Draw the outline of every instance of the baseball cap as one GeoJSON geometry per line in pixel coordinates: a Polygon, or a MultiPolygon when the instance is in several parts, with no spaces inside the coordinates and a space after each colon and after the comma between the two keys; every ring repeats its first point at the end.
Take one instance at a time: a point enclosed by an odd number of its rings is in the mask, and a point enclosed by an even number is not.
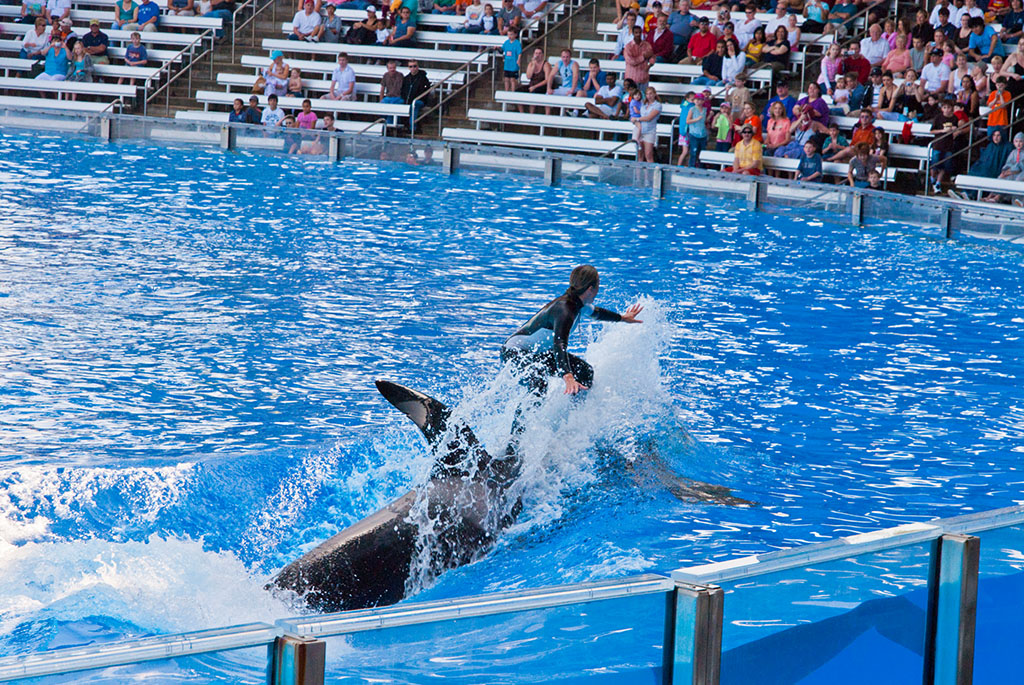
{"type": "Polygon", "coordinates": [[[878,66],[874,66],[870,71],[870,76],[881,76],[883,73],[882,68],[878,66]]]}
{"type": "Polygon", "coordinates": [[[270,57],[273,61],[280,57],[283,57],[283,52],[279,50],[275,50],[271,52],[270,57]]]}
{"type": "Polygon", "coordinates": [[[942,56],[944,52],[940,49],[935,48],[930,52],[931,56],[936,56],[934,55],[942,56]]]}
{"type": "Polygon", "coordinates": [[[100,25],[100,21],[98,19],[94,18],[89,21],[89,25],[91,26],[96,25],[100,25]]]}

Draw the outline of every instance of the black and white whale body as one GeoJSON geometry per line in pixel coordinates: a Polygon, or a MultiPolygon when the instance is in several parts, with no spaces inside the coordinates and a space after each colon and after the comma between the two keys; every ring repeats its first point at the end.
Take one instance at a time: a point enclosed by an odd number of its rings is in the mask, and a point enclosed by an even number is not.
{"type": "MultiPolygon", "coordinates": [[[[283,569],[267,587],[291,590],[303,597],[309,609],[328,612],[392,605],[405,597],[411,576],[416,573],[429,577],[472,561],[493,547],[495,536],[514,521],[521,507],[517,497],[511,491],[519,472],[520,460],[516,454],[497,458],[487,454],[465,421],[453,420],[449,409],[442,403],[422,393],[388,381],[375,382],[382,395],[420,428],[436,459],[427,485],[410,491],[373,514],[348,527],[283,569]],[[422,534],[414,520],[426,520],[423,516],[412,517],[414,508],[425,507],[432,529],[422,534]]],[[[729,505],[750,505],[754,503],[733,497],[728,489],[676,476],[659,457],[650,454],[642,473],[630,466],[634,480],[654,481],[681,500],[729,505]]]]}
{"type": "Polygon", "coordinates": [[[375,382],[382,395],[420,428],[434,453],[435,461],[429,482],[423,488],[406,493],[377,512],[348,527],[283,569],[270,585],[299,593],[311,609],[328,612],[394,604],[404,597],[414,562],[425,562],[427,575],[468,563],[492,547],[495,535],[513,522],[520,506],[505,495],[518,473],[519,461],[515,455],[495,460],[484,450],[465,422],[452,422],[450,410],[442,403],[426,395],[389,381],[375,382]],[[433,525],[430,536],[421,536],[410,514],[417,504],[424,506],[433,525]]]}

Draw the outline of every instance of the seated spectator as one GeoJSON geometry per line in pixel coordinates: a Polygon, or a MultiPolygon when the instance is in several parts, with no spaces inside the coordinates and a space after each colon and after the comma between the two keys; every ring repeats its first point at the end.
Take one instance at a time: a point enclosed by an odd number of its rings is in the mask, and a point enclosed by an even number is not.
{"type": "Polygon", "coordinates": [[[296,122],[299,128],[306,129],[312,129],[315,127],[317,120],[317,115],[311,110],[311,101],[305,98],[301,104],[301,110],[299,114],[295,116],[296,122]]]}
{"type": "Polygon", "coordinates": [[[880,67],[872,67],[868,85],[861,99],[861,109],[870,111],[874,117],[878,117],[878,112],[887,110],[893,102],[897,91],[890,74],[887,83],[884,73],[880,67]]]}
{"type": "Polygon", "coordinates": [[[287,154],[298,154],[303,144],[303,135],[296,131],[290,130],[299,128],[297,121],[292,115],[286,115],[279,125],[288,131],[282,136],[284,141],[284,149],[287,154]]]}
{"type": "Polygon", "coordinates": [[[715,136],[715,151],[720,152],[726,152],[731,148],[732,130],[732,125],[731,106],[729,102],[724,102],[720,105],[719,112],[715,117],[713,121],[712,126],[715,136]]]}
{"type": "Polygon", "coordinates": [[[36,76],[37,80],[64,81],[67,75],[69,61],[67,51],[63,43],[59,37],[54,37],[49,46],[45,54],[45,58],[44,71],[36,76]]]}
{"type": "Polygon", "coordinates": [[[58,19],[54,19],[53,29],[51,33],[51,38],[58,37],[64,44],[69,53],[73,49],[74,45],[79,39],[73,29],[71,18],[58,19]]]}
{"type": "Polygon", "coordinates": [[[853,187],[866,188],[869,184],[868,175],[869,171],[878,167],[878,159],[870,154],[870,145],[866,143],[859,143],[854,146],[854,155],[849,164],[847,176],[848,184],[853,187]]]}
{"type": "Polygon", "coordinates": [[[229,123],[249,123],[249,116],[247,111],[241,98],[235,98],[233,102],[232,108],[228,119],[229,123]]]}
{"type": "Polygon", "coordinates": [[[249,105],[245,111],[245,119],[244,123],[253,124],[260,124],[262,120],[262,113],[258,105],[259,100],[255,94],[249,97],[249,105]]]}
{"type": "MultiPolygon", "coordinates": [[[[1024,133],[1017,132],[1013,139],[1013,148],[1009,152],[998,175],[999,179],[1020,180],[1024,174],[1024,133]]],[[[992,202],[1000,201],[1000,197],[998,193],[990,193],[982,198],[983,201],[992,202]]]]}
{"type": "Polygon", "coordinates": [[[45,9],[45,2],[42,0],[22,0],[19,23],[28,24],[34,24],[37,19],[43,19],[44,26],[48,23],[44,15],[45,9]]]}
{"type": "Polygon", "coordinates": [[[304,93],[304,85],[302,81],[301,73],[298,68],[293,67],[290,71],[286,93],[286,96],[291,97],[302,97],[304,93]]]}
{"type": "Polygon", "coordinates": [[[881,172],[877,169],[869,169],[867,178],[868,182],[867,188],[874,190],[884,190],[881,178],[881,172]]]}
{"type": "Polygon", "coordinates": [[[407,7],[403,6],[399,12],[399,17],[385,41],[385,45],[397,47],[415,47],[415,41],[416,23],[411,17],[411,10],[407,7]]]}
{"type": "Polygon", "coordinates": [[[970,24],[972,34],[969,39],[968,52],[972,60],[990,62],[995,55],[1005,57],[1005,50],[994,29],[986,24],[984,19],[979,17],[972,17],[970,24]]]}
{"type": "Polygon", "coordinates": [[[794,107],[793,117],[786,141],[775,150],[774,156],[782,158],[797,159],[801,156],[804,144],[815,139],[818,134],[813,127],[808,111],[798,105],[794,107]]]}
{"type": "Polygon", "coordinates": [[[519,5],[523,16],[525,23],[533,23],[545,14],[547,10],[547,0],[525,0],[519,5]]]}
{"type": "Polygon", "coordinates": [[[923,69],[921,73],[922,86],[927,93],[939,94],[947,92],[951,73],[950,67],[943,62],[943,50],[933,49],[930,54],[930,62],[923,69]]]}
{"type": "MultiPolygon", "coordinates": [[[[138,31],[131,34],[131,43],[126,47],[125,54],[125,65],[133,67],[141,67],[146,65],[148,61],[148,53],[146,48],[141,42],[141,35],[138,31]]],[[[135,86],[135,78],[131,78],[128,83],[135,86]]],[[[123,82],[125,78],[121,77],[118,82],[119,84],[123,82]]]]}
{"type": "Polygon", "coordinates": [[[762,50],[761,57],[762,62],[771,69],[775,73],[784,70],[788,67],[791,49],[789,42],[787,30],[785,26],[779,26],[776,30],[773,36],[762,50]]]}
{"type": "Polygon", "coordinates": [[[920,117],[923,109],[922,101],[923,89],[917,78],[917,73],[912,67],[904,71],[904,83],[898,88],[894,106],[891,112],[880,114],[883,119],[902,121],[914,121],[920,117]]]}
{"type": "Polygon", "coordinates": [[[793,107],[800,106],[803,114],[807,116],[816,132],[821,133],[826,133],[828,124],[830,120],[830,114],[829,107],[822,96],[820,87],[817,83],[813,82],[807,85],[807,95],[799,100],[793,107]]]}
{"type": "Polygon", "coordinates": [[[861,53],[861,45],[856,42],[849,44],[847,54],[843,63],[843,72],[848,78],[853,77],[859,85],[866,86],[871,69],[871,63],[861,53]]]}
{"type": "Polygon", "coordinates": [[[321,41],[325,43],[337,44],[342,42],[344,31],[344,27],[341,18],[337,16],[335,4],[327,4],[326,9],[326,16],[322,23],[321,41]]]}
{"type": "Polygon", "coordinates": [[[797,102],[795,98],[790,93],[790,87],[788,81],[779,81],[775,87],[776,94],[770,98],[762,112],[762,119],[767,120],[771,106],[777,102],[781,102],[785,109],[787,119],[791,117],[793,108],[797,102]]]}
{"type": "Polygon", "coordinates": [[[263,110],[260,123],[265,126],[270,126],[272,127],[281,125],[282,121],[285,116],[285,112],[278,107],[278,96],[273,94],[268,96],[267,101],[267,107],[263,110]]]}
{"type": "Polygon", "coordinates": [[[865,109],[860,112],[857,124],[855,124],[850,140],[850,145],[832,156],[827,160],[834,162],[843,162],[852,158],[856,153],[857,145],[863,143],[868,145],[869,151],[874,139],[874,132],[875,128],[873,124],[874,118],[869,110],[865,109]]]}
{"type": "Polygon", "coordinates": [[[484,7],[479,0],[473,0],[464,8],[464,15],[465,19],[461,27],[455,28],[450,25],[447,30],[455,32],[463,32],[473,34],[479,34],[483,32],[484,7]]]}
{"type": "MultiPolygon", "coordinates": [[[[82,82],[93,82],[94,69],[91,57],[87,53],[84,46],[80,40],[75,43],[69,62],[65,81],[82,82]]],[[[69,98],[73,101],[77,100],[77,93],[71,93],[69,98]]]]}
{"type": "Polygon", "coordinates": [[[887,40],[883,36],[882,27],[876,23],[869,26],[869,35],[860,41],[860,53],[869,63],[872,67],[880,65],[890,50],[890,46],[887,40]]]}
{"type": "Polygon", "coordinates": [[[974,79],[970,76],[965,76],[962,80],[960,92],[956,98],[956,102],[961,108],[967,118],[974,118],[980,115],[980,97],[974,79]]]}
{"type": "MultiPolygon", "coordinates": [[[[582,78],[582,82],[574,94],[578,97],[592,98],[603,86],[607,85],[607,81],[605,73],[600,68],[600,61],[596,59],[590,59],[588,66],[588,72],[582,78]]],[[[621,85],[619,87],[621,92],[621,85]]]]}
{"type": "Polygon", "coordinates": [[[360,45],[371,45],[377,42],[376,33],[383,23],[377,18],[375,9],[372,5],[366,8],[367,16],[365,19],[354,23],[347,33],[344,41],[349,44],[360,45]]]}
{"type": "Polygon", "coordinates": [[[836,0],[834,6],[830,9],[825,30],[826,34],[836,34],[838,38],[843,38],[848,34],[850,26],[850,21],[858,12],[857,5],[851,0],[836,0]]]}
{"type": "Polygon", "coordinates": [[[909,68],[913,68],[918,75],[928,60],[928,53],[926,47],[926,42],[923,38],[914,37],[912,47],[909,51],[910,64],[909,68]]]}
{"type": "Polygon", "coordinates": [[[100,30],[100,24],[99,20],[95,18],[89,21],[90,27],[89,31],[80,39],[87,53],[90,57],[93,64],[109,64],[108,48],[109,44],[109,37],[100,30]]]}
{"type": "Polygon", "coordinates": [[[734,83],[736,76],[742,72],[746,66],[746,60],[745,56],[739,49],[735,41],[731,41],[725,40],[725,55],[722,61],[720,85],[726,85],[734,83]]]}
{"type": "Polygon", "coordinates": [[[39,60],[44,59],[49,47],[49,36],[46,30],[46,22],[40,15],[34,20],[34,25],[27,30],[22,41],[19,56],[22,59],[28,59],[39,60]]]}
{"type": "Polygon", "coordinates": [[[799,159],[797,170],[795,176],[795,180],[809,182],[821,182],[824,180],[823,175],[823,162],[821,154],[819,154],[816,144],[812,141],[808,141],[803,146],[803,151],[799,159]]]}
{"type": "Polygon", "coordinates": [[[634,138],[637,142],[641,160],[650,163],[655,163],[654,151],[657,143],[657,125],[662,109],[662,105],[655,88],[648,86],[645,92],[645,97],[640,109],[640,116],[630,118],[635,127],[634,138]]]}
{"type": "MultiPolygon", "coordinates": [[[[354,70],[348,62],[348,54],[343,52],[338,55],[337,66],[333,69],[330,91],[322,97],[328,100],[356,101],[356,75],[354,70]]],[[[392,77],[393,83],[398,77],[392,77]]]]}
{"type": "Polygon", "coordinates": [[[873,132],[873,138],[870,150],[870,154],[878,159],[882,169],[886,168],[888,163],[889,151],[888,135],[883,129],[876,127],[873,132]]]}
{"type": "Polygon", "coordinates": [[[586,103],[585,107],[590,116],[602,119],[609,119],[616,115],[622,98],[622,87],[616,83],[617,75],[613,72],[608,72],[604,75],[605,83],[594,95],[594,101],[586,103]]]}
{"type": "Polygon", "coordinates": [[[736,143],[741,139],[743,128],[749,125],[755,130],[754,137],[758,142],[763,144],[763,139],[762,135],[763,127],[761,117],[755,114],[752,102],[745,102],[742,108],[739,120],[733,127],[737,134],[736,143]]]}
{"type": "Polygon", "coordinates": [[[744,48],[744,53],[748,67],[761,63],[764,49],[767,45],[766,33],[763,26],[758,26],[754,31],[753,35],[744,48]]]}
{"type": "Polygon", "coordinates": [[[497,30],[500,35],[506,35],[510,28],[516,29],[517,33],[522,28],[522,12],[520,8],[514,4],[514,0],[502,0],[502,5],[496,14],[497,22],[497,30]]]}
{"type": "Polygon", "coordinates": [[[195,12],[194,4],[195,0],[167,0],[167,14],[173,16],[194,16],[195,12]]]}
{"type": "Polygon", "coordinates": [[[111,26],[111,30],[125,30],[129,31],[138,30],[138,22],[137,18],[138,10],[138,5],[132,0],[121,0],[114,6],[114,20],[111,26]]]}
{"type": "Polygon", "coordinates": [[[716,44],[714,52],[703,58],[701,65],[702,75],[694,79],[692,83],[696,85],[709,85],[716,86],[725,85],[722,79],[722,68],[725,57],[726,45],[724,41],[719,40],[716,44]]]}
{"type": "Polygon", "coordinates": [[[954,170],[954,155],[959,146],[958,138],[967,132],[960,121],[954,114],[954,102],[950,99],[943,99],[940,104],[940,114],[935,117],[932,122],[932,130],[935,134],[932,144],[934,158],[931,167],[931,176],[935,194],[941,194],[942,190],[941,185],[954,170]]]}
{"type": "Polygon", "coordinates": [[[740,140],[736,143],[734,151],[734,162],[731,167],[727,167],[725,171],[754,176],[759,176],[763,169],[762,146],[761,142],[754,138],[754,127],[744,123],[740,131],[740,140]]]}
{"type": "Polygon", "coordinates": [[[319,41],[322,30],[322,23],[321,16],[314,11],[314,0],[306,0],[303,4],[303,9],[297,12],[294,16],[292,24],[292,31],[288,37],[291,40],[314,42],[319,41]]]}
{"type": "Polygon", "coordinates": [[[403,79],[403,75],[397,71],[397,60],[389,59],[386,66],[386,72],[381,76],[380,99],[381,102],[387,104],[404,104],[401,93],[403,79]]]}
{"type": "Polygon", "coordinates": [[[158,28],[160,16],[160,9],[156,2],[152,0],[141,0],[137,10],[137,16],[138,30],[144,32],[155,32],[158,28]]]}
{"type": "Polygon", "coordinates": [[[787,31],[787,37],[792,51],[798,51],[800,40],[802,33],[801,29],[798,24],[797,14],[790,14],[785,27],[787,31]]]}
{"type": "MultiPolygon", "coordinates": [[[[224,24],[231,22],[235,6],[235,0],[200,0],[201,4],[201,13],[203,17],[212,18],[220,18],[224,24]],[[205,6],[208,1],[209,7],[205,6]]],[[[216,29],[214,35],[217,40],[223,38],[224,33],[223,29],[216,29]]]]}
{"type": "MultiPolygon", "coordinates": [[[[409,60],[408,65],[408,73],[403,77],[402,92],[403,102],[410,105],[411,109],[410,130],[415,132],[415,121],[419,116],[422,110],[426,105],[426,99],[424,95],[430,88],[430,83],[426,72],[419,69],[417,60],[409,60]]],[[[403,8],[405,12],[409,8],[403,8]]]]}
{"type": "Polygon", "coordinates": [[[912,62],[911,53],[907,46],[901,43],[897,43],[890,51],[882,61],[881,66],[883,72],[889,71],[896,78],[901,78],[904,71],[912,66],[912,62]]]}
{"type": "Polygon", "coordinates": [[[317,122],[317,128],[326,132],[333,132],[337,130],[335,123],[334,116],[330,113],[325,113],[321,121],[317,122]]]}
{"type": "Polygon", "coordinates": [[[661,14],[657,19],[654,27],[646,34],[646,40],[651,46],[653,55],[656,62],[667,62],[673,54],[675,47],[673,40],[672,34],[668,27],[668,20],[667,15],[661,14]]]}
{"type": "MultiPolygon", "coordinates": [[[[741,49],[745,49],[748,43],[753,39],[755,31],[762,26],[762,22],[756,17],[757,7],[755,4],[747,4],[744,8],[744,18],[733,24],[736,36],[739,42],[741,49]]],[[[822,0],[813,0],[820,3],[822,0]]]]}
{"type": "Polygon", "coordinates": [[[283,59],[283,52],[279,50],[275,50],[271,52],[271,64],[263,70],[263,76],[265,80],[265,93],[268,95],[283,96],[287,93],[290,73],[290,69],[283,59]]]}
{"type": "Polygon", "coordinates": [[[669,14],[668,21],[668,25],[673,34],[673,41],[676,49],[685,48],[693,32],[697,26],[694,16],[690,14],[690,4],[689,0],[678,0],[675,9],[669,14]]]}
{"type": "Polygon", "coordinates": [[[783,104],[776,100],[769,108],[769,117],[766,124],[766,133],[764,154],[769,155],[774,155],[776,149],[783,145],[788,141],[790,128],[792,123],[786,114],[786,110],[783,104]]]}
{"type": "Polygon", "coordinates": [[[687,53],[685,58],[680,61],[684,64],[696,64],[702,62],[704,58],[715,51],[717,42],[717,38],[710,30],[710,23],[707,17],[701,17],[698,22],[698,31],[692,34],[687,46],[687,53]]]}
{"type": "Polygon", "coordinates": [[[848,84],[848,80],[845,75],[839,74],[835,80],[835,86],[832,92],[833,105],[829,109],[830,115],[844,116],[850,113],[850,99],[852,94],[848,84]]]}
{"type": "MultiPolygon", "coordinates": [[[[544,53],[542,48],[536,47],[533,52],[532,59],[528,62],[525,74],[527,81],[526,85],[517,86],[516,90],[522,92],[543,94],[546,93],[548,81],[553,71],[553,67],[548,62],[545,58],[544,53]]],[[[531,114],[535,112],[535,107],[531,105],[530,109],[531,114]]],[[[524,112],[523,105],[518,106],[520,112],[524,112]]]]}
{"type": "Polygon", "coordinates": [[[547,87],[547,94],[565,96],[574,94],[581,84],[580,73],[578,63],[572,59],[570,50],[562,49],[560,60],[556,63],[555,68],[549,73],[547,87]]]}
{"type": "Polygon", "coordinates": [[[1024,33],[1024,0],[1012,0],[1011,5],[1011,10],[1002,16],[1001,21],[1001,30],[998,37],[1001,42],[1005,44],[1017,44],[1024,33]]]}
{"type": "Polygon", "coordinates": [[[454,15],[456,12],[456,4],[455,0],[433,0],[432,8],[431,12],[434,14],[449,15],[454,15]]]}
{"type": "Polygon", "coordinates": [[[846,137],[842,135],[838,123],[832,122],[828,128],[828,136],[823,143],[822,148],[822,155],[825,156],[834,154],[842,151],[849,145],[849,141],[846,137]]]}

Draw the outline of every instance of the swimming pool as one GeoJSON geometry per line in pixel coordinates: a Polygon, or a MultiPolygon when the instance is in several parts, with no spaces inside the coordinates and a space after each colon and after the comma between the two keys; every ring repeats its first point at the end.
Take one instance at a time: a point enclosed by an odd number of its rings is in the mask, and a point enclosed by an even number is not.
{"type": "Polygon", "coordinates": [[[495,377],[499,342],[562,288],[572,265],[592,261],[604,275],[599,304],[621,309],[638,298],[648,306],[644,326],[583,326],[576,344],[597,367],[598,381],[581,408],[551,397],[548,423],[532,432],[525,514],[484,560],[444,575],[416,600],[611,577],[788,546],[902,522],[1018,503],[1021,426],[1020,253],[838,226],[822,216],[749,214],[733,201],[653,200],[640,192],[578,184],[552,189],[497,173],[448,178],[431,169],[353,161],[335,165],[263,156],[7,134],[0,137],[3,285],[0,299],[5,381],[0,392],[0,573],[0,654],[287,616],[296,610],[261,590],[267,575],[424,477],[430,462],[412,426],[377,396],[372,380],[392,377],[461,407],[488,446],[502,443],[512,417],[495,377]],[[634,478],[618,466],[656,453],[679,474],[731,487],[759,507],[731,508],[681,502],[655,476],[634,478]]]}

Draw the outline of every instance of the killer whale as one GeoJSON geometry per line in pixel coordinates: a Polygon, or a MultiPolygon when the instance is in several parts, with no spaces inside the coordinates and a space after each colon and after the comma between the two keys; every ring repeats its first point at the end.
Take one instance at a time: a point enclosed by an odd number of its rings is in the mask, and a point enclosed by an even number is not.
{"type": "MultiPolygon", "coordinates": [[[[495,458],[486,452],[466,422],[453,418],[450,409],[441,402],[422,393],[390,381],[378,380],[375,385],[384,398],[414,422],[425,437],[435,459],[427,485],[410,491],[342,531],[285,567],[268,585],[266,589],[292,591],[303,598],[308,608],[325,613],[395,604],[406,596],[414,569],[432,575],[469,563],[488,551],[494,545],[496,536],[516,520],[522,505],[510,491],[519,473],[520,459],[514,453],[495,458]],[[432,525],[430,535],[421,535],[412,515],[416,506],[425,507],[432,525]]],[[[680,500],[738,506],[755,504],[732,496],[727,488],[675,476],[659,456],[649,455],[645,471],[680,500]]],[[[628,468],[637,477],[636,465],[628,468]]]]}

